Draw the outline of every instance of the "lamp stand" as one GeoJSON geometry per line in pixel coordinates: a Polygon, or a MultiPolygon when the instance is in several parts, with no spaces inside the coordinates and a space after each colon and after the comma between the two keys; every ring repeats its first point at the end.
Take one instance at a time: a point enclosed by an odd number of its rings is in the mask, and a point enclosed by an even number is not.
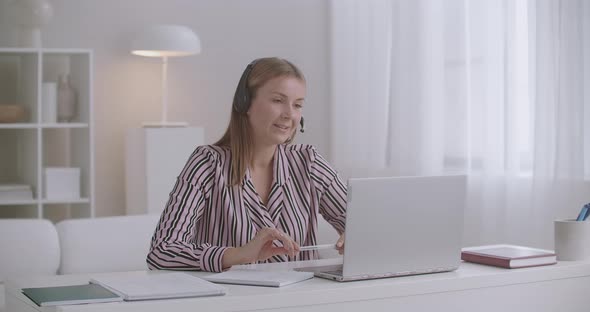
{"type": "Polygon", "coordinates": [[[158,128],[163,127],[184,127],[188,126],[188,122],[168,122],[167,119],[168,96],[167,83],[168,60],[168,56],[162,56],[162,78],[161,89],[162,99],[161,97],[162,103],[161,122],[145,122],[141,125],[144,127],[154,127],[158,128]]]}

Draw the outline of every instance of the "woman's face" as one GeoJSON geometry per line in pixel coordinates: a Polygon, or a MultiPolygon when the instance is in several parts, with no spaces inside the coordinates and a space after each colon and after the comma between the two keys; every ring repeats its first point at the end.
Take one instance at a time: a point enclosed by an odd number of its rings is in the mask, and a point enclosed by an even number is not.
{"type": "Polygon", "coordinates": [[[270,80],[258,89],[249,109],[247,113],[250,125],[253,131],[253,138],[256,145],[260,146],[281,144],[288,140],[296,130],[302,115],[302,110],[306,93],[306,87],[305,83],[297,78],[288,76],[280,76],[270,80]]]}

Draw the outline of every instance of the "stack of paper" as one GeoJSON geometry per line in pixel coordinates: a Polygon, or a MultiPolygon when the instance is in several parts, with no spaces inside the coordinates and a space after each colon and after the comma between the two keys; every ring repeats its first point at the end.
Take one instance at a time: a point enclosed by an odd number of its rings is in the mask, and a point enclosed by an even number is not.
{"type": "Polygon", "coordinates": [[[221,283],[260,286],[279,287],[299,282],[313,278],[314,272],[280,271],[245,270],[230,270],[225,272],[215,274],[203,277],[205,279],[212,282],[221,283]]]}
{"type": "Polygon", "coordinates": [[[150,272],[144,275],[139,275],[131,273],[122,273],[92,278],[90,282],[98,284],[120,295],[123,299],[127,301],[151,299],[158,299],[223,295],[227,292],[225,288],[194,276],[185,273],[155,272],[150,272]]]}

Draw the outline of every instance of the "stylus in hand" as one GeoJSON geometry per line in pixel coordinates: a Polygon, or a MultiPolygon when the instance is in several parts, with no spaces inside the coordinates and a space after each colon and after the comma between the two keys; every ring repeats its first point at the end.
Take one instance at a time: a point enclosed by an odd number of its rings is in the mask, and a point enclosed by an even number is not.
{"type": "Polygon", "coordinates": [[[300,251],[306,251],[324,249],[336,249],[336,245],[334,244],[325,244],[321,245],[316,245],[304,246],[300,247],[300,251]]]}

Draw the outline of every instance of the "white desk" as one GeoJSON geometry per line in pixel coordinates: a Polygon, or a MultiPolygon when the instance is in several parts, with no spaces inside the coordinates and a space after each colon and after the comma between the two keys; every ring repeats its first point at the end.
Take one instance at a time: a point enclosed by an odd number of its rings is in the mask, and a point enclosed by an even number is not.
{"type": "MultiPolygon", "coordinates": [[[[590,261],[580,262],[561,262],[556,265],[523,269],[510,270],[467,263],[463,263],[458,271],[453,272],[356,282],[341,283],[317,278],[280,288],[228,285],[228,294],[224,296],[195,298],[64,306],[49,308],[39,308],[19,292],[21,288],[64,285],[87,282],[95,274],[79,275],[68,275],[19,279],[7,282],[6,287],[7,311],[71,311],[96,312],[141,311],[145,312],[218,311],[266,311],[270,310],[293,311],[423,311],[547,311],[590,311],[588,296],[590,292],[590,261]]],[[[316,264],[336,264],[341,259],[326,259],[315,261],[261,265],[257,267],[271,270],[316,264]]],[[[196,272],[197,277],[210,273],[196,272]]],[[[136,274],[151,274],[141,271],[136,274]]]]}

